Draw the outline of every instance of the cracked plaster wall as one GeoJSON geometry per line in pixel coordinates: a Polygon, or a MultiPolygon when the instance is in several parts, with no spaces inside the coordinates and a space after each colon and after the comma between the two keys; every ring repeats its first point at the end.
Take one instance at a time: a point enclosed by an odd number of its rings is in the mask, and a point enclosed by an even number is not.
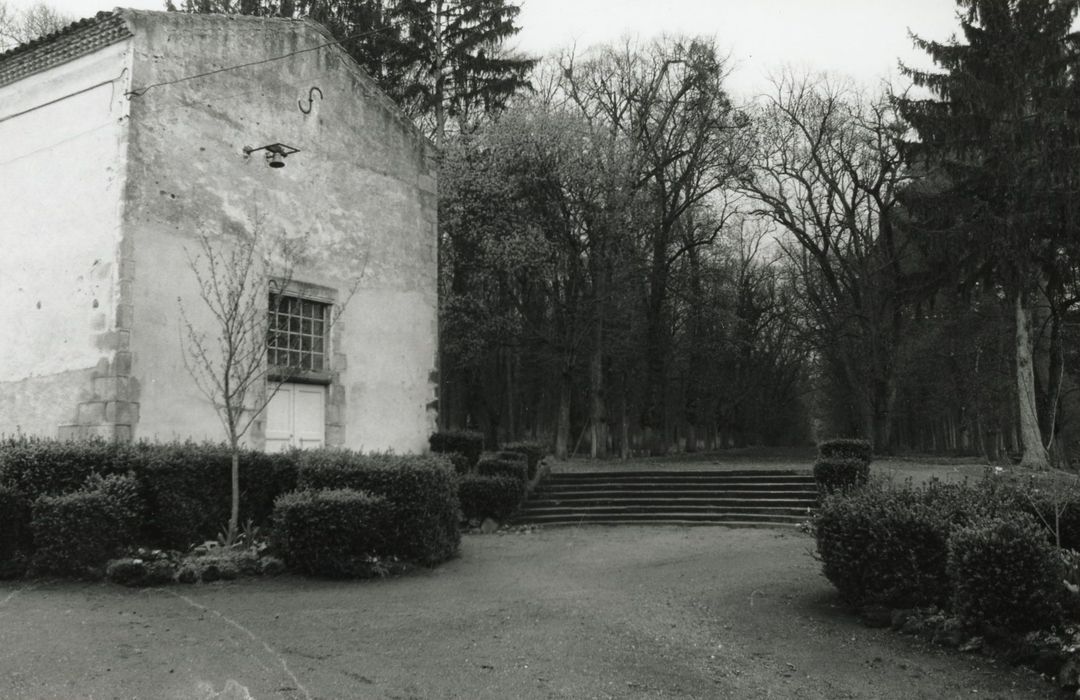
{"type": "MultiPolygon", "coordinates": [[[[432,379],[436,352],[436,188],[431,147],[336,46],[265,64],[157,87],[131,100],[131,133],[123,228],[126,252],[124,297],[130,296],[132,377],[140,385],[137,437],[221,439],[222,429],[214,411],[190,379],[180,350],[179,297],[193,323],[212,335],[215,326],[201,305],[187,255],[195,250],[199,233],[225,242],[238,231],[257,227],[261,235],[307,236],[304,264],[293,274],[296,280],[336,289],[341,300],[358,277],[360,283],[335,332],[335,385],[330,387],[328,441],[355,448],[423,452],[434,424],[432,379]],[[269,168],[260,153],[246,158],[242,149],[279,142],[301,149],[280,169],[269,168]],[[306,115],[298,107],[315,85],[323,92],[306,115]]],[[[135,37],[132,84],[136,88],[325,43],[330,39],[308,22],[124,11],[135,37]]]]}
{"type": "MultiPolygon", "coordinates": [[[[0,88],[0,248],[4,256],[0,274],[0,324],[6,334],[0,358],[0,434],[24,433],[57,436],[60,426],[79,424],[83,404],[101,399],[102,413],[109,397],[97,395],[99,377],[113,376],[120,335],[118,325],[118,266],[124,181],[123,154],[126,146],[127,102],[123,95],[129,78],[131,41],[122,41],[83,57],[0,88]]],[[[113,435],[112,427],[89,423],[92,416],[82,415],[91,433],[113,435]]]]}

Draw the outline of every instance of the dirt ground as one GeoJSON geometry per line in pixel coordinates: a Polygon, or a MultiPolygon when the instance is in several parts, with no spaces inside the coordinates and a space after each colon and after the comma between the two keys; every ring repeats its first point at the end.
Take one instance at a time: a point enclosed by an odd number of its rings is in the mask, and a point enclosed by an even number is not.
{"type": "Polygon", "coordinates": [[[190,698],[224,700],[306,698],[570,698],[1055,698],[1053,687],[1027,670],[1003,667],[983,657],[942,650],[889,631],[865,628],[840,606],[810,555],[812,539],[795,531],[657,527],[554,528],[529,534],[466,535],[460,557],[440,567],[395,579],[356,582],[318,581],[289,577],[137,591],[104,584],[42,583],[0,584],[0,698],[190,698]]]}

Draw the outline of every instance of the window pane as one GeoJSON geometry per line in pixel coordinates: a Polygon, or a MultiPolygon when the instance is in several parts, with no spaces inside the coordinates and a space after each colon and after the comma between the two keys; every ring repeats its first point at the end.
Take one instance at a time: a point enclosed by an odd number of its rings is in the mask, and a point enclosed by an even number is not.
{"type": "Polygon", "coordinates": [[[270,365],[297,370],[322,370],[326,368],[325,354],[327,343],[325,335],[328,329],[326,318],[329,305],[322,303],[290,296],[271,294],[269,298],[267,345],[267,358],[270,365]]]}

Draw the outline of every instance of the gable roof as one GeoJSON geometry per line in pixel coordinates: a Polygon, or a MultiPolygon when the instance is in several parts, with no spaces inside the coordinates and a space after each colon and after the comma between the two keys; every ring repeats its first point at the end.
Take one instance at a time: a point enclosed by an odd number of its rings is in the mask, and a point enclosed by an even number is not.
{"type": "Polygon", "coordinates": [[[0,54],[0,88],[38,72],[52,68],[133,36],[122,17],[118,13],[102,11],[93,17],[77,21],[57,31],[20,45],[0,54]]]}
{"type": "Polygon", "coordinates": [[[366,95],[383,104],[396,121],[432,149],[435,145],[378,85],[345,49],[325,26],[308,18],[298,19],[252,17],[237,15],[209,15],[117,8],[113,11],[101,11],[93,17],[79,20],[59,30],[13,48],[0,54],[0,87],[84,56],[110,45],[133,37],[134,19],[142,17],[150,21],[167,16],[174,20],[183,20],[193,24],[208,21],[247,21],[253,23],[292,23],[303,26],[328,40],[325,48],[338,54],[343,64],[364,86],[366,95]]]}

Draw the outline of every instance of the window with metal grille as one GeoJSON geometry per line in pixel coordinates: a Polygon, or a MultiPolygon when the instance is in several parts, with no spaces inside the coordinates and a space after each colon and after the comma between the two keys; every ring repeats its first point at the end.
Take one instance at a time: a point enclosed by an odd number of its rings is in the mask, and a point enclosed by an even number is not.
{"type": "Polygon", "coordinates": [[[269,366],[286,369],[292,371],[326,371],[328,304],[293,296],[271,293],[269,301],[269,320],[267,345],[269,366]]]}

